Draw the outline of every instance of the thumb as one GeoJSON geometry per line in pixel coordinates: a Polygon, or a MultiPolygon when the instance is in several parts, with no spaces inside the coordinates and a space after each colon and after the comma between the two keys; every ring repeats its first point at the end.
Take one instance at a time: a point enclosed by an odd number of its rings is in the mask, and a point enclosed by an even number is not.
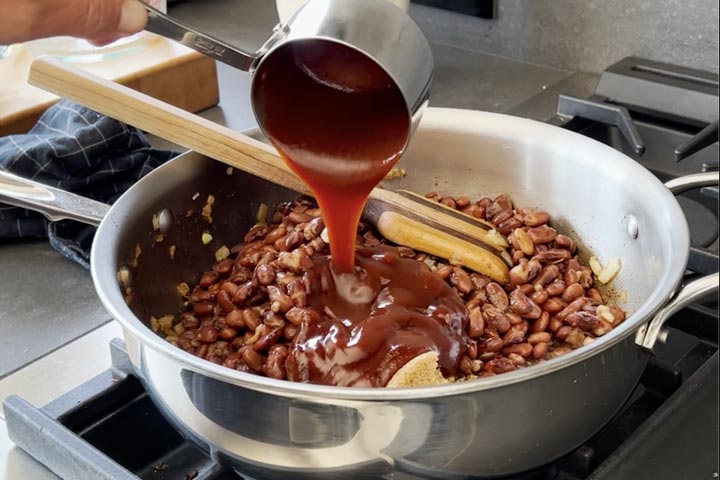
{"type": "MultiPolygon", "coordinates": [[[[147,12],[138,0],[25,0],[19,3],[17,23],[8,22],[9,30],[6,35],[0,34],[0,38],[7,36],[9,40],[14,42],[54,36],[73,36],[87,39],[97,44],[107,43],[120,37],[136,33],[144,29],[147,21],[147,12]]],[[[0,21],[0,28],[6,22],[0,21]]]]}
{"type": "Polygon", "coordinates": [[[147,22],[147,12],[139,0],[65,0],[67,11],[64,15],[73,16],[75,20],[64,34],[85,38],[96,43],[107,43],[120,37],[136,33],[144,29],[147,22]]]}

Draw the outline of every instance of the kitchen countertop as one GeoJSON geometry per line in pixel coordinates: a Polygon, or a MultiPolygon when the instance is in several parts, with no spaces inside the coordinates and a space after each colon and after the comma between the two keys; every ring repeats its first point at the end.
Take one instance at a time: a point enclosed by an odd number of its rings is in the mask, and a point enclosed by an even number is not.
{"type": "MultiPolygon", "coordinates": [[[[53,251],[45,241],[24,241],[20,242],[0,242],[0,373],[1,377],[111,320],[95,296],[89,273],[53,251]]],[[[592,92],[596,78],[588,75],[575,75],[571,72],[523,63],[474,51],[436,44],[432,46],[435,59],[435,76],[431,92],[431,106],[453,107],[523,114],[542,121],[554,113],[554,95],[545,101],[534,100],[531,105],[523,105],[533,96],[544,91],[554,92],[560,84],[576,95],[587,95],[592,92]]],[[[267,0],[215,0],[204,2],[185,2],[172,7],[171,13],[186,22],[244,48],[253,49],[262,43],[264,35],[276,22],[274,3],[267,0]]],[[[238,131],[256,127],[249,102],[250,75],[219,64],[220,104],[201,115],[238,131]]],[[[168,143],[152,138],[154,145],[163,146],[168,143]]]]}

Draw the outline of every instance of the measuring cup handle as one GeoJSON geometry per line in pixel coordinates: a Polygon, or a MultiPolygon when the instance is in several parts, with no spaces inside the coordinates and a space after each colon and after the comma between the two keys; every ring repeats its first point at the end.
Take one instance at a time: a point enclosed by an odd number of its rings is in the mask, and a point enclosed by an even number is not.
{"type": "Polygon", "coordinates": [[[186,25],[150,6],[142,3],[148,12],[148,21],[145,30],[178,42],[190,48],[224,63],[244,71],[249,71],[260,56],[259,53],[249,53],[237,48],[211,36],[198,31],[186,25]]]}

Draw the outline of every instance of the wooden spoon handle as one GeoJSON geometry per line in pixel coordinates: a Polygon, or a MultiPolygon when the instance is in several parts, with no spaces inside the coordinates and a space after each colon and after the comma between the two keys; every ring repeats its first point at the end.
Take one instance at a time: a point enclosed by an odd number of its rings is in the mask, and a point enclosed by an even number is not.
{"type": "Polygon", "coordinates": [[[69,99],[110,117],[128,124],[269,181],[302,193],[309,193],[307,186],[288,168],[272,147],[247,136],[114,82],[77,68],[54,58],[39,58],[32,63],[28,79],[29,83],[59,96],[69,99]]]}
{"type": "MultiPolygon", "coordinates": [[[[286,165],[272,147],[235,131],[116,83],[99,77],[52,58],[39,58],[32,63],[29,76],[29,83],[62,97],[67,98],[101,113],[256,176],[301,193],[310,193],[308,188],[286,165]]],[[[376,188],[371,194],[364,217],[378,226],[381,233],[393,242],[448,259],[448,248],[455,249],[452,259],[465,266],[503,282],[508,274],[506,244],[504,238],[474,218],[438,206],[414,196],[376,188]]]]}

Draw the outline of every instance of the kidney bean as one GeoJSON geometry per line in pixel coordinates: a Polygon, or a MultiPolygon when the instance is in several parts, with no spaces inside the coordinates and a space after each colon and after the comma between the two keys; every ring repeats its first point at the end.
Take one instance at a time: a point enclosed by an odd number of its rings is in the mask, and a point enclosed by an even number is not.
{"type": "Polygon", "coordinates": [[[545,359],[547,355],[548,351],[548,343],[541,342],[534,345],[532,354],[535,359],[540,360],[545,359]]]}
{"type": "Polygon", "coordinates": [[[532,323],[530,331],[534,333],[539,332],[544,332],[548,327],[550,319],[550,315],[547,311],[543,311],[540,317],[532,323]]]}
{"type": "Polygon", "coordinates": [[[283,224],[274,228],[267,234],[263,240],[264,243],[268,245],[273,245],[277,240],[281,238],[286,234],[287,230],[283,224]]]}
{"type": "Polygon", "coordinates": [[[555,264],[560,263],[570,258],[572,256],[568,250],[560,249],[549,249],[536,254],[533,258],[534,259],[543,264],[555,264]]]}
{"type": "Polygon", "coordinates": [[[203,274],[200,279],[198,283],[200,287],[206,289],[213,284],[218,280],[219,276],[215,271],[211,271],[203,274]]]}
{"type": "Polygon", "coordinates": [[[567,286],[563,293],[561,298],[564,302],[569,303],[584,295],[585,291],[579,283],[574,283],[567,286]]]}
{"type": "Polygon", "coordinates": [[[220,291],[217,295],[217,301],[220,306],[225,313],[230,312],[236,308],[234,304],[230,295],[225,291],[220,291]]]}
{"type": "Polygon", "coordinates": [[[509,306],[509,300],[507,295],[503,288],[498,284],[494,282],[491,282],[486,285],[485,289],[488,300],[498,309],[502,311],[506,310],[509,306]]]}
{"type": "Polygon", "coordinates": [[[555,314],[563,310],[567,306],[560,299],[554,298],[550,298],[544,303],[542,307],[544,311],[548,312],[550,314],[555,314]]]}
{"type": "Polygon", "coordinates": [[[196,315],[201,316],[206,316],[212,314],[214,310],[214,304],[207,302],[200,302],[193,305],[193,311],[196,315]]]}
{"type": "Polygon", "coordinates": [[[213,270],[218,273],[221,277],[225,277],[229,275],[232,271],[234,264],[234,260],[230,258],[226,258],[213,266],[213,270]]]}
{"type": "Polygon", "coordinates": [[[223,362],[222,365],[228,368],[235,369],[237,369],[240,364],[242,361],[241,357],[236,353],[231,353],[233,354],[228,355],[223,362]]]}
{"type": "Polygon", "coordinates": [[[295,224],[298,224],[310,222],[313,218],[312,216],[301,212],[295,211],[290,212],[286,218],[291,222],[295,224]]]}
{"type": "Polygon", "coordinates": [[[528,281],[530,271],[527,260],[523,258],[519,260],[519,262],[517,265],[510,269],[508,276],[509,282],[514,286],[518,286],[524,284],[528,281]]]}
{"type": "Polygon", "coordinates": [[[487,304],[482,307],[482,311],[486,324],[494,328],[497,332],[504,333],[510,328],[511,324],[509,318],[498,309],[491,305],[487,304]]]}
{"type": "Polygon", "coordinates": [[[240,349],[242,359],[247,366],[255,372],[261,372],[264,363],[264,359],[262,355],[256,351],[252,347],[246,346],[240,349]]]}
{"type": "Polygon", "coordinates": [[[225,322],[227,326],[235,329],[239,330],[245,327],[245,323],[243,319],[243,311],[239,309],[235,309],[227,313],[225,317],[225,322]]]}
{"type": "Polygon", "coordinates": [[[441,204],[449,207],[454,209],[458,206],[457,205],[454,199],[450,197],[445,197],[440,200],[441,204]]]}
{"type": "Polygon", "coordinates": [[[468,323],[467,330],[468,335],[472,338],[478,338],[484,334],[485,328],[485,321],[482,312],[478,307],[469,312],[469,319],[468,323]]]}
{"type": "Polygon", "coordinates": [[[504,316],[507,317],[510,322],[511,325],[515,325],[524,322],[523,318],[513,312],[509,311],[503,313],[504,316]]]}
{"type": "Polygon", "coordinates": [[[221,338],[225,340],[230,340],[234,339],[237,335],[237,330],[233,328],[227,326],[219,330],[218,335],[221,338]]]}
{"type": "Polygon", "coordinates": [[[449,265],[444,265],[440,267],[434,272],[434,273],[439,277],[444,280],[451,274],[454,268],[455,267],[453,267],[449,265]]]}
{"type": "Polygon", "coordinates": [[[499,352],[503,348],[504,344],[502,339],[495,337],[486,338],[482,336],[477,342],[478,352],[482,354],[483,353],[494,353],[499,352]]]}
{"type": "Polygon", "coordinates": [[[209,344],[215,342],[217,339],[217,332],[212,325],[206,325],[201,327],[198,331],[197,335],[197,339],[201,342],[205,344],[209,344]]]}
{"type": "Polygon", "coordinates": [[[542,313],[542,309],[529,298],[519,289],[515,289],[510,295],[510,310],[524,318],[532,319],[536,319],[540,317],[542,313]]]}
{"type": "Polygon", "coordinates": [[[563,326],[563,322],[559,319],[555,317],[550,317],[550,320],[548,326],[548,330],[552,332],[556,332],[557,330],[563,326]]]}
{"type": "Polygon", "coordinates": [[[478,351],[477,343],[474,341],[469,341],[466,346],[467,350],[466,349],[466,354],[473,360],[477,359],[478,351]]]}
{"type": "Polygon", "coordinates": [[[552,340],[552,336],[550,333],[542,331],[544,332],[536,332],[529,335],[527,340],[529,344],[534,345],[541,342],[548,343],[552,340]]]}
{"type": "Polygon", "coordinates": [[[293,303],[290,297],[282,292],[278,287],[272,286],[268,286],[268,294],[271,305],[270,307],[273,312],[278,313],[285,313],[293,307],[293,303]]]}
{"type": "Polygon", "coordinates": [[[575,254],[576,248],[575,242],[569,237],[565,235],[558,234],[555,240],[557,247],[565,249],[575,254]]]}
{"type": "Polygon", "coordinates": [[[522,222],[516,218],[513,217],[501,222],[497,225],[497,230],[500,234],[504,235],[508,235],[515,229],[522,226],[522,222]]]}
{"type": "Polygon", "coordinates": [[[561,280],[555,280],[545,287],[545,290],[549,296],[558,296],[562,295],[566,287],[565,283],[561,280]]]}
{"type": "Polygon", "coordinates": [[[473,286],[472,281],[469,275],[463,269],[455,266],[449,276],[450,284],[456,287],[461,294],[466,294],[472,290],[473,286]]]}
{"type": "Polygon", "coordinates": [[[533,302],[541,306],[548,300],[549,296],[547,292],[543,290],[538,290],[540,291],[535,291],[530,294],[529,297],[533,302]]]}
{"type": "Polygon", "coordinates": [[[560,311],[561,312],[556,313],[556,317],[561,320],[565,320],[566,317],[572,313],[579,311],[589,304],[589,299],[582,297],[577,299],[570,303],[560,311]]]}
{"type": "Polygon", "coordinates": [[[264,351],[279,341],[283,334],[283,328],[275,328],[268,333],[260,337],[252,346],[253,349],[258,352],[264,351]]]}
{"type": "Polygon", "coordinates": [[[540,225],[542,226],[532,227],[527,230],[527,234],[530,238],[534,244],[540,244],[549,243],[555,240],[557,236],[557,232],[552,228],[546,225],[540,225]]]}
{"type": "Polygon", "coordinates": [[[539,226],[548,222],[549,220],[549,214],[544,211],[536,210],[525,214],[524,218],[524,222],[527,226],[534,227],[539,226]]]}
{"type": "Polygon", "coordinates": [[[566,346],[555,346],[549,353],[549,354],[551,358],[556,358],[571,352],[573,350],[572,349],[566,346]]]}
{"type": "Polygon", "coordinates": [[[262,321],[259,315],[254,309],[250,308],[243,309],[243,321],[246,327],[250,330],[254,332],[257,328],[262,322],[262,321]]]}
{"type": "Polygon", "coordinates": [[[206,358],[208,354],[209,346],[207,343],[203,343],[205,344],[200,345],[195,352],[195,355],[201,358],[206,358]]]}
{"type": "Polygon", "coordinates": [[[274,281],[276,276],[276,272],[273,266],[265,263],[262,263],[255,268],[254,275],[260,285],[270,285],[274,281]]]}
{"type": "Polygon", "coordinates": [[[509,345],[523,342],[527,333],[528,329],[527,323],[523,322],[523,323],[511,326],[509,330],[505,334],[503,337],[503,343],[505,346],[509,345]]]}
{"type": "Polygon", "coordinates": [[[595,288],[589,288],[587,291],[586,296],[594,302],[599,303],[597,304],[602,303],[602,297],[599,291],[595,288]]]}
{"type": "Polygon", "coordinates": [[[485,370],[489,370],[496,374],[506,373],[517,369],[516,365],[509,359],[504,357],[497,357],[492,359],[485,363],[483,367],[485,370]]]}
{"type": "Polygon", "coordinates": [[[507,355],[511,353],[518,354],[524,357],[528,357],[532,354],[533,348],[531,344],[525,342],[523,343],[512,344],[503,348],[502,351],[503,354],[507,355]]]}
{"type": "Polygon", "coordinates": [[[272,346],[269,350],[267,359],[263,366],[263,371],[267,377],[277,379],[286,379],[285,362],[288,355],[288,349],[285,345],[277,344],[272,346]]]}
{"type": "Polygon", "coordinates": [[[492,217],[490,221],[495,225],[497,226],[502,223],[513,217],[513,213],[509,210],[505,210],[500,212],[492,217]]]}

